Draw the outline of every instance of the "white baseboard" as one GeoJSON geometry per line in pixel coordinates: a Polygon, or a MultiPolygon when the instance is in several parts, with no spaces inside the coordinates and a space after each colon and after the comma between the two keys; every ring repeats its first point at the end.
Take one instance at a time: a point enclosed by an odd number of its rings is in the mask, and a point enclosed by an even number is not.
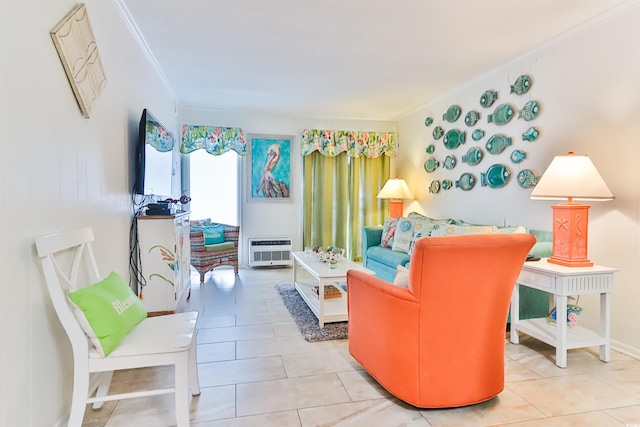
{"type": "Polygon", "coordinates": [[[635,358],[640,360],[640,349],[632,347],[620,342],[613,340],[611,340],[611,347],[615,350],[635,358]]]}

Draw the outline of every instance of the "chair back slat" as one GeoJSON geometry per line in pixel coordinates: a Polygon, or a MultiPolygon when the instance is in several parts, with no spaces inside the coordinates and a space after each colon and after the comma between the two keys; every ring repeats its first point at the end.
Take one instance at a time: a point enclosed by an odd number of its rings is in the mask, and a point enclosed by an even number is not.
{"type": "Polygon", "coordinates": [[[72,291],[97,282],[100,277],[91,244],[94,239],[91,228],[83,228],[43,236],[36,238],[36,249],[41,260],[45,281],[56,313],[74,348],[74,354],[76,350],[82,353],[88,352],[88,339],[77,320],[67,294],[72,291]]]}

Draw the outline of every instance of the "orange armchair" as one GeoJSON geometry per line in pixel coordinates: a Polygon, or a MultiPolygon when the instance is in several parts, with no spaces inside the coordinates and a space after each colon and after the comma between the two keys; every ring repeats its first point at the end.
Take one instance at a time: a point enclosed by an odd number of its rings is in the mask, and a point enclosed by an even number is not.
{"type": "Polygon", "coordinates": [[[457,407],[486,401],[500,393],[504,387],[504,357],[506,321],[513,288],[528,253],[536,239],[528,234],[505,235],[469,235],[445,237],[426,237],[418,240],[412,254],[409,271],[409,288],[399,287],[367,274],[352,270],[347,272],[349,347],[350,354],[389,392],[409,404],[423,408],[457,407]]]}

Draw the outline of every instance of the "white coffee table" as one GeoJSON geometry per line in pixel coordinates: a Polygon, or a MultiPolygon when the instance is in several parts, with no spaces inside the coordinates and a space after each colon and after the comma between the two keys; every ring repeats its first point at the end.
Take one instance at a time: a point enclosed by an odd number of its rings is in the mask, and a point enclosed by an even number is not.
{"type": "Polygon", "coordinates": [[[335,268],[329,268],[329,263],[324,263],[317,259],[314,253],[300,252],[291,252],[293,259],[293,280],[295,288],[318,319],[320,328],[326,323],[339,322],[348,320],[346,278],[347,271],[353,269],[371,274],[375,273],[355,262],[343,258],[339,259],[335,268]],[[340,298],[324,299],[324,287],[333,285],[340,290],[341,294],[340,298]],[[304,269],[312,276],[311,280],[303,281],[299,276],[299,268],[304,269]],[[313,290],[313,286],[319,286],[319,291],[317,296],[313,290]]]}

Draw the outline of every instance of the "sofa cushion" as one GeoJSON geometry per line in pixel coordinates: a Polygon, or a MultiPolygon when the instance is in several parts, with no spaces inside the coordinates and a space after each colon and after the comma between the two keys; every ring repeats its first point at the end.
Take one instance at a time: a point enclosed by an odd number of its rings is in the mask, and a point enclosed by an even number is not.
{"type": "Polygon", "coordinates": [[[367,258],[380,263],[394,267],[398,265],[404,265],[410,261],[410,257],[407,253],[390,250],[386,248],[379,246],[372,246],[367,249],[367,258]]]}
{"type": "Polygon", "coordinates": [[[414,225],[414,221],[415,220],[403,217],[399,217],[396,227],[392,249],[393,251],[397,251],[407,253],[409,252],[413,235],[414,225]]]}

